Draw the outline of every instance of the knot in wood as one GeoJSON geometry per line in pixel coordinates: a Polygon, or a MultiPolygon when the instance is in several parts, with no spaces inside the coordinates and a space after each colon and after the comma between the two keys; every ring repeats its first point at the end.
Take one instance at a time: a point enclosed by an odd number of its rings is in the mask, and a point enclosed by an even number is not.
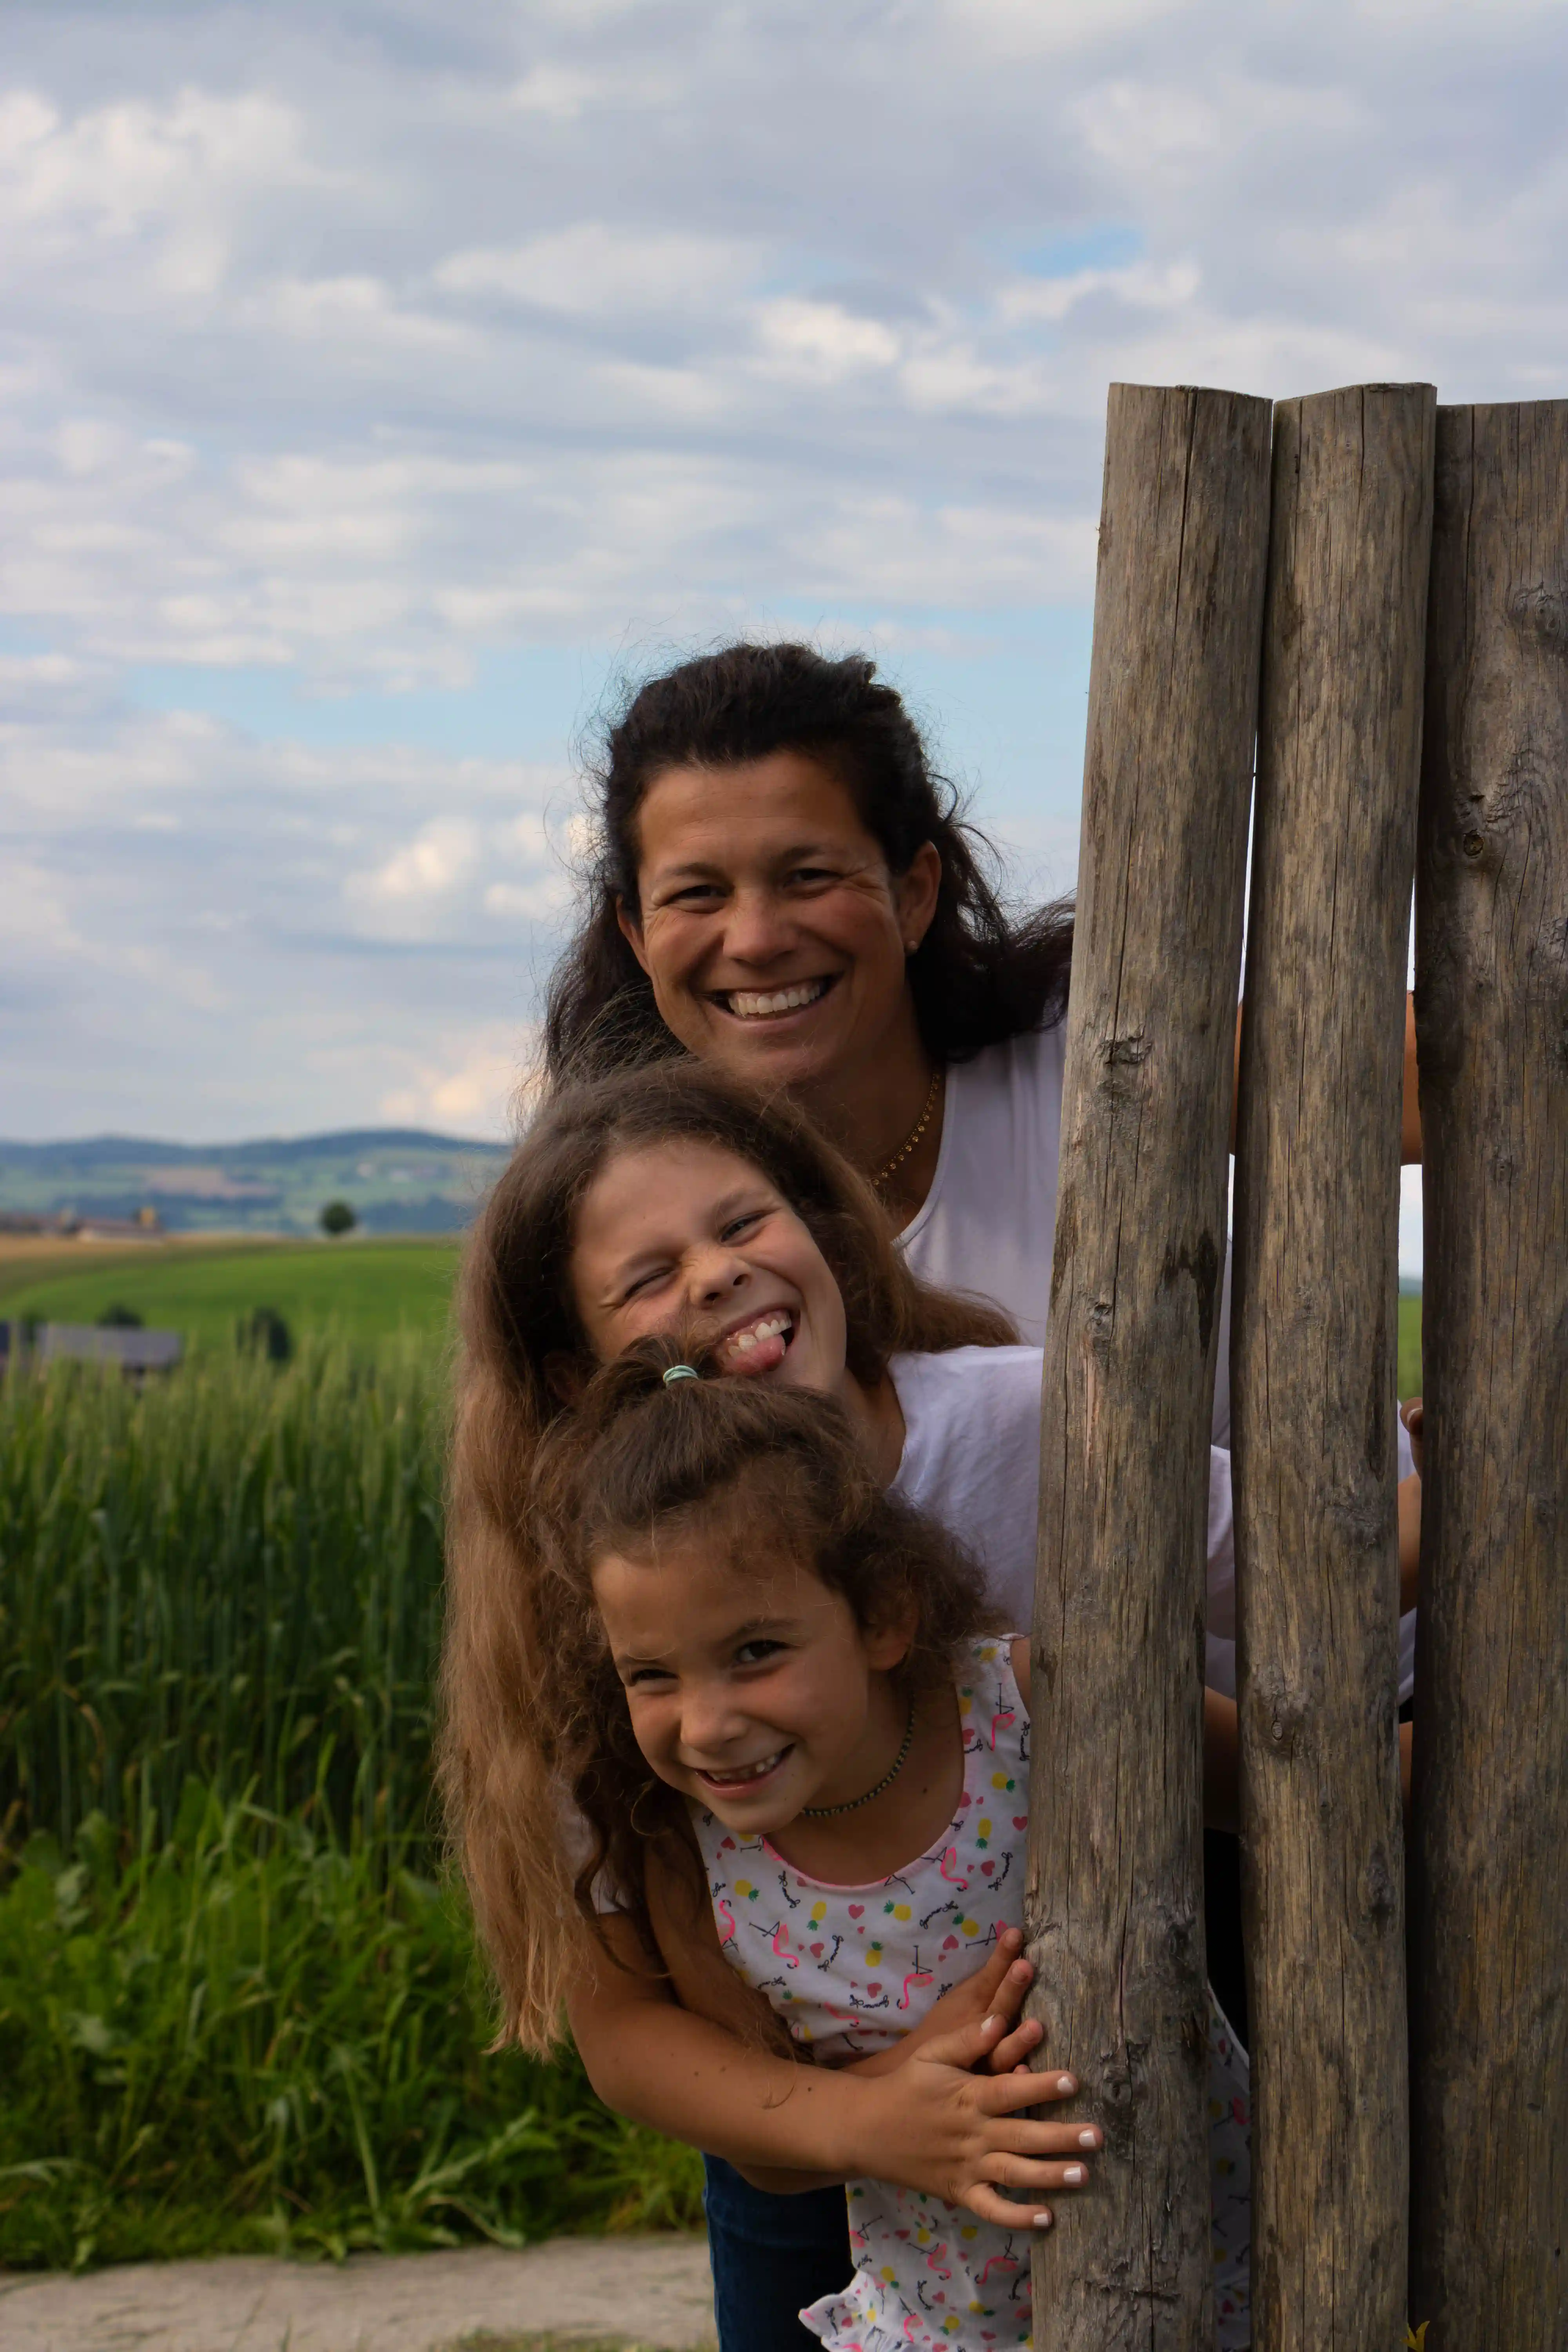
{"type": "Polygon", "coordinates": [[[1513,590],[1507,602],[1508,619],[1520,638],[1559,658],[1568,656],[1568,597],[1561,588],[1540,582],[1513,590]]]}
{"type": "Polygon", "coordinates": [[[1369,1854],[1363,1878],[1363,1897],[1368,1923],[1380,1935],[1396,1923],[1399,1910],[1396,1883],[1387,1853],[1379,1845],[1369,1854]]]}
{"type": "Polygon", "coordinates": [[[1285,1760],[1292,1759],[1304,1747],[1309,1711],[1305,1698],[1276,1680],[1260,1690],[1255,1687],[1252,1702],[1253,1720],[1262,1733],[1268,1752],[1285,1760]]]}
{"type": "Polygon", "coordinates": [[[1479,858],[1485,852],[1485,837],[1478,831],[1470,831],[1464,835],[1463,847],[1465,856],[1472,860],[1479,858]]]}

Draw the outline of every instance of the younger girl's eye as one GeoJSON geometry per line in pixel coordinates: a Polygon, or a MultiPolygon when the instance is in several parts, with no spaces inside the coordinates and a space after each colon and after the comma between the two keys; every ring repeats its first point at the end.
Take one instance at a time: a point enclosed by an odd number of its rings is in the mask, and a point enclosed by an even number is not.
{"type": "Polygon", "coordinates": [[[727,1222],[722,1230],[721,1238],[731,1240],[752,1230],[763,1220],[768,1213],[764,1210],[757,1209],[743,1213],[727,1222]]]}
{"type": "Polygon", "coordinates": [[[742,1666],[763,1663],[784,1651],[785,1644],[777,1640],[763,1637],[740,1644],[736,1654],[736,1663],[742,1666]]]}

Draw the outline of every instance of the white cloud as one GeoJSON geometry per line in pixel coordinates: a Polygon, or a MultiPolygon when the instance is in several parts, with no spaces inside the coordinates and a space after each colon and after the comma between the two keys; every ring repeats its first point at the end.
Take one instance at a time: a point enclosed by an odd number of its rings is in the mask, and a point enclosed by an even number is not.
{"type": "MultiPolygon", "coordinates": [[[[574,647],[595,679],[614,650],[700,641],[766,616],[855,636],[868,611],[955,678],[1023,614],[1089,599],[1107,380],[1208,381],[1279,395],[1363,377],[1427,376],[1447,399],[1529,397],[1568,389],[1566,44],[1554,0],[1330,0],[1310,11],[1173,0],[871,0],[822,40],[820,10],[780,0],[717,12],[695,0],[538,0],[458,16],[429,0],[246,0],[223,10],[120,10],[61,0],[7,17],[7,93],[0,98],[0,660],[4,855],[31,872],[37,951],[25,971],[0,937],[0,1009],[26,987],[31,1010],[0,1036],[15,1102],[80,1102],[89,1122],[136,1116],[125,1087],[218,1133],[247,1086],[279,1125],[460,1082],[468,1036],[496,1037],[530,1021],[566,885],[541,821],[562,772],[462,757],[490,662],[574,647]],[[281,740],[324,696],[376,705],[383,742],[281,740]],[[135,716],[144,669],[194,679],[185,716],[135,716]],[[245,688],[247,733],[202,713],[232,672],[245,688]],[[432,698],[449,697],[448,753],[432,748],[432,698]]],[[[1025,768],[1037,747],[1027,718],[984,740],[1025,768]]],[[[1082,725],[1076,682],[1047,731],[1082,725]]]]}
{"type": "Polygon", "coordinates": [[[396,1124],[426,1126],[487,1139],[503,1139],[516,1132],[529,1092],[529,1079],[537,1049],[534,1032],[497,1024],[479,1036],[457,1031],[437,1040],[429,1055],[412,1062],[407,1072],[378,1097],[379,1117],[396,1124]]]}
{"type": "Polygon", "coordinates": [[[588,220],[512,248],[479,247],[453,254],[435,271],[436,283],[449,293],[488,295],[584,317],[692,309],[734,293],[757,266],[757,256],[731,239],[679,234],[653,234],[588,220]]]}

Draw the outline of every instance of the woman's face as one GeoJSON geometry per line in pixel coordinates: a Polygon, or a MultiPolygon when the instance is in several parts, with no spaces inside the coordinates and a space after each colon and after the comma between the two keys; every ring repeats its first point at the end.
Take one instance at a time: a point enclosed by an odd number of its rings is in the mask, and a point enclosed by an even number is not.
{"type": "Polygon", "coordinates": [[[846,1318],[838,1285],[805,1225],[770,1181],[750,1163],[716,1146],[693,1139],[673,1139],[620,1152],[603,1167],[584,1198],[576,1223],[570,1276],[579,1317],[595,1357],[607,1362],[644,1336],[690,1330],[700,1344],[716,1346],[724,1370],[837,1395],[846,1388],[846,1318]]]}
{"type": "Polygon", "coordinates": [[[905,964],[931,922],[940,880],[939,854],[926,843],[903,877],[891,877],[880,846],[864,827],[847,789],[812,759],[787,750],[740,766],[668,770],[647,790],[638,812],[638,916],[622,908],[621,926],[650,980],[663,1022],[690,1052],[751,1083],[795,1087],[840,1080],[875,1061],[900,1026],[914,1023],[905,964]]]}

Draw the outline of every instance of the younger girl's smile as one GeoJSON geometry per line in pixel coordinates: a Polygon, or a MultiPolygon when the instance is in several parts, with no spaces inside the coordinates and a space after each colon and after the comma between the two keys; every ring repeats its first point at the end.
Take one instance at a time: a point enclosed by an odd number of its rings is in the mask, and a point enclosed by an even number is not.
{"type": "Polygon", "coordinates": [[[749,1836],[781,1830],[807,1809],[858,1797],[886,1773],[904,1731],[908,1707],[889,1679],[909,1643],[904,1630],[868,1631],[858,1625],[847,1603],[808,1568],[786,1557],[760,1561],[737,1508],[730,1524],[660,1533],[655,1558],[611,1554],[594,1566],[593,1591],[627,1700],[634,1737],[649,1767],[660,1779],[749,1836]]]}

